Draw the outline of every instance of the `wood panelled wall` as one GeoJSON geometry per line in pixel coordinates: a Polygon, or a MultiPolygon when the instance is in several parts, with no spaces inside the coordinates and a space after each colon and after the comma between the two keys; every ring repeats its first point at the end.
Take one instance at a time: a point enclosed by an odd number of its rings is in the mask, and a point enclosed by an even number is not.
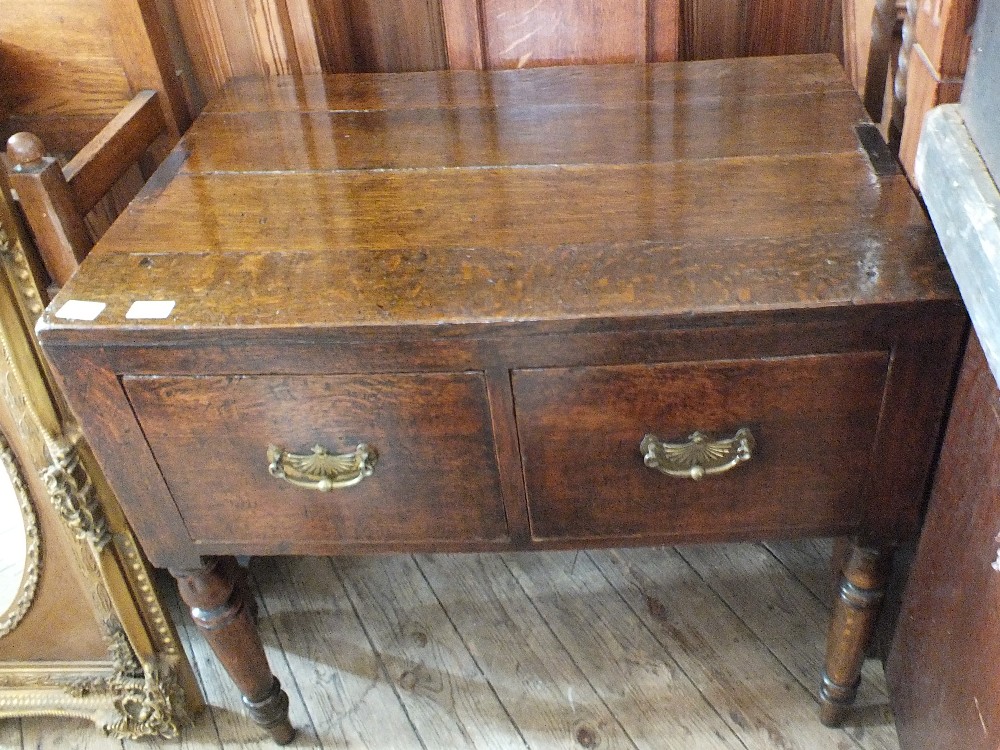
{"type": "Polygon", "coordinates": [[[9,116],[20,126],[43,131],[47,140],[57,140],[53,147],[60,148],[65,140],[78,147],[103,126],[130,98],[129,86],[125,73],[114,52],[110,35],[106,33],[107,18],[102,0],[49,0],[45,3],[5,2],[0,18],[0,67],[3,89],[9,116]]]}
{"type": "Polygon", "coordinates": [[[209,97],[232,77],[288,73],[377,71],[388,72],[450,68],[500,68],[563,63],[660,61],[828,51],[841,54],[841,0],[172,0],[201,90],[209,97]]]}
{"type": "Polygon", "coordinates": [[[10,0],[0,14],[0,108],[4,137],[17,129],[35,129],[54,152],[73,152],[90,138],[143,86],[163,91],[172,121],[182,130],[204,102],[232,77],[302,72],[401,71],[453,68],[496,68],[563,63],[658,61],[826,51],[841,54],[841,0],[10,0]]]}
{"type": "Polygon", "coordinates": [[[160,90],[171,127],[180,132],[190,123],[191,109],[176,71],[181,66],[180,49],[173,45],[160,10],[169,8],[169,0],[77,0],[5,0],[0,11],[0,97],[4,102],[3,136],[20,129],[29,129],[39,134],[53,152],[75,152],[105,125],[142,87],[160,90]]]}

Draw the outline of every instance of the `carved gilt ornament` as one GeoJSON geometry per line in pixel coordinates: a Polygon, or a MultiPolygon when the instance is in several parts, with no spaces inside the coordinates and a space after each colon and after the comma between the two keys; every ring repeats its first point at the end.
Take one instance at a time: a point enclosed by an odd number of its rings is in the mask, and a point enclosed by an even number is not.
{"type": "Polygon", "coordinates": [[[23,523],[24,543],[24,551],[23,570],[11,603],[0,615],[0,637],[10,632],[21,622],[34,601],[41,569],[41,549],[38,523],[20,467],[5,437],[0,434],[0,458],[9,478],[23,523]]]}

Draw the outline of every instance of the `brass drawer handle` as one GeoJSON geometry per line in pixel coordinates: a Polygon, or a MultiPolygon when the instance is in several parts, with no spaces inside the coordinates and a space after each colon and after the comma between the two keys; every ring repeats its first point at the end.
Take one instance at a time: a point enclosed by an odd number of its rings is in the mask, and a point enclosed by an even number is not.
{"type": "Polygon", "coordinates": [[[354,453],[332,454],[324,446],[316,445],[309,454],[292,454],[275,445],[270,445],[267,450],[268,468],[270,474],[296,486],[325,492],[358,484],[363,479],[372,475],[377,458],[377,452],[367,444],[363,443],[358,445],[354,453]]]}
{"type": "Polygon", "coordinates": [[[701,432],[693,432],[685,443],[666,443],[653,434],[647,434],[640,443],[645,465],[673,477],[699,480],[708,475],[721,474],[752,458],[755,441],[749,429],[744,427],[739,429],[732,438],[713,440],[701,432]]]}

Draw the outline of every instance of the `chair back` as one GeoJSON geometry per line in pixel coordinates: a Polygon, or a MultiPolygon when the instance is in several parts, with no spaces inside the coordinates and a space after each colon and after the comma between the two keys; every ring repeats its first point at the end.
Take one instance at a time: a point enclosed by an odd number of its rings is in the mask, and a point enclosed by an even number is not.
{"type": "Polygon", "coordinates": [[[63,167],[47,151],[38,136],[26,132],[16,133],[7,141],[7,157],[10,185],[14,189],[47,271],[54,284],[61,287],[70,277],[98,239],[93,223],[88,227],[87,216],[128,171],[137,165],[146,179],[168,152],[169,131],[156,91],[140,91],[124,109],[63,167]]]}
{"type": "Polygon", "coordinates": [[[898,153],[906,103],[906,84],[909,59],[913,44],[913,26],[917,0],[876,0],[872,18],[872,31],[866,73],[866,80],[863,95],[865,107],[872,120],[883,125],[887,142],[893,152],[898,153]]]}

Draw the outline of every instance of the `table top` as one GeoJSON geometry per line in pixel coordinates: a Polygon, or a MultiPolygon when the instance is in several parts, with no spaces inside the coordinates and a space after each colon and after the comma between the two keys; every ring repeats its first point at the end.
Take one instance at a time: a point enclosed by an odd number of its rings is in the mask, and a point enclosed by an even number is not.
{"type": "Polygon", "coordinates": [[[819,55],[638,66],[588,66],[508,71],[306,76],[234,81],[207,108],[142,193],[115,223],[45,315],[40,330],[51,340],[120,340],[149,331],[177,339],[205,329],[372,329],[505,323],[531,326],[567,320],[579,324],[658,317],[956,299],[957,292],[928,221],[902,174],[877,174],[853,127],[867,117],[835,58],[819,55]],[[108,304],[94,321],[62,319],[54,314],[70,298],[108,304]],[[135,300],[174,300],[167,318],[126,319],[126,312],[135,300]]]}

